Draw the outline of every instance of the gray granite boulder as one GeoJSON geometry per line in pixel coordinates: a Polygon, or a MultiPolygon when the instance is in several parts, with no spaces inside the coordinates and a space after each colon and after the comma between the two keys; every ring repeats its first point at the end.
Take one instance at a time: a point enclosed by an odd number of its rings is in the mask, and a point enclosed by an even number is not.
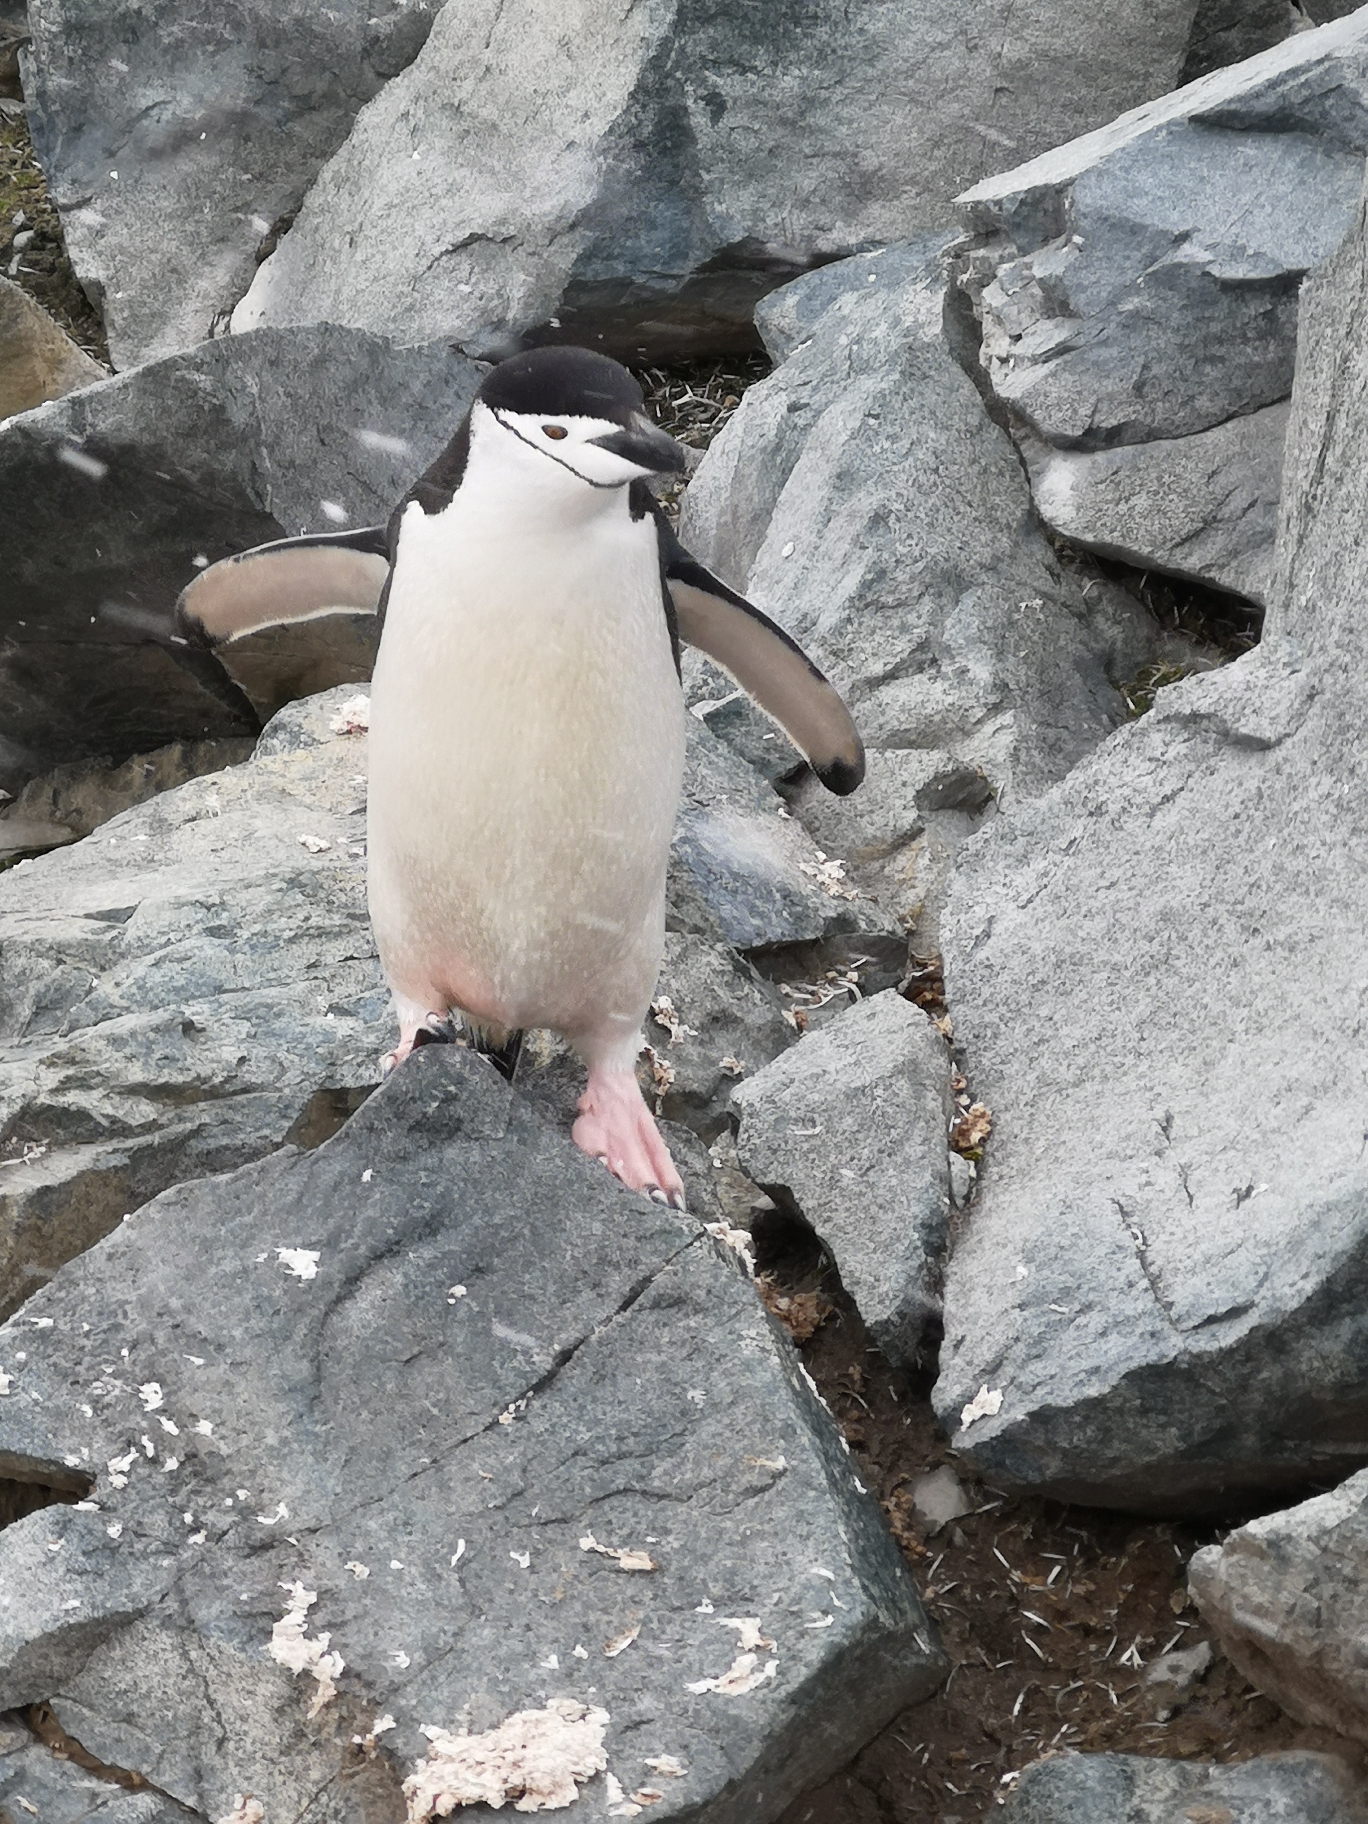
{"type": "Polygon", "coordinates": [[[965,192],[957,202],[967,224],[982,240],[972,263],[983,328],[983,363],[998,397],[1060,447],[1094,448],[1190,434],[1283,398],[1290,392],[1296,343],[1298,282],[1333,251],[1354,217],[1368,145],[1368,19],[1359,12],[1204,79],[965,192]]]}
{"type": "Polygon", "coordinates": [[[1080,0],[1035,6],[896,0],[853,17],[839,0],[819,0],[797,12],[783,0],[719,10],[666,0],[624,14],[604,0],[585,0],[562,36],[546,35],[541,0],[462,0],[444,7],[420,56],[361,113],[347,142],[318,176],[293,225],[232,317],[235,328],[326,319],[403,337],[453,336],[476,352],[527,330],[653,356],[750,345],[755,298],[805,268],[944,223],[954,193],[1007,161],[1020,160],[1172,86],[1183,63],[1194,0],[1124,0],[1102,12],[1080,0]]]}
{"type": "Polygon", "coordinates": [[[695,935],[667,931],[658,989],[646,1027],[646,1039],[654,1050],[662,1115],[693,1127],[707,1141],[724,1128],[735,1084],[752,1076],[797,1040],[798,1033],[778,988],[758,974],[751,963],[727,946],[695,935]]]}
{"type": "Polygon", "coordinates": [[[781,1205],[805,1220],[826,1246],[875,1343],[894,1363],[913,1364],[940,1309],[940,1280],[950,1205],[947,1136],[952,1108],[949,1053],[928,1015],[889,989],[846,1010],[733,1090],[732,1107],[741,1116],[736,1148],[741,1168],[781,1205]]]}
{"type": "Polygon", "coordinates": [[[138,1205],[173,1182],[238,1166],[291,1139],[309,1145],[329,1134],[378,1078],[378,1057],[392,1039],[387,995],[380,977],[365,905],[365,736],[333,734],[328,724],[346,689],[283,713],[250,763],[190,781],[106,822],[93,836],[0,875],[0,1311],[7,1312],[138,1205]]]}
{"type": "Polygon", "coordinates": [[[1178,684],[1047,796],[1014,809],[962,851],[945,923],[945,982],[966,1073],[995,1118],[977,1198],[948,1268],[942,1373],[934,1401],[958,1448],[992,1478],[1074,1499],[1170,1512],[1345,1476],[1368,1460],[1362,1419],[1368,1370],[1368,1168],[1357,1066],[1363,991],[1362,911],[1368,889],[1368,766],[1359,734],[1368,705],[1363,524],[1368,510],[1368,246],[1361,209],[1349,239],[1304,291],[1275,600],[1261,648],[1226,669],[1178,684]]]}
{"type": "Polygon", "coordinates": [[[1256,1519],[1194,1555],[1189,1566],[1189,1589],[1225,1653],[1252,1683],[1297,1719],[1368,1742],[1368,1675],[1363,1644],[1368,1631],[1368,1472],[1360,1472],[1332,1492],[1312,1498],[1291,1509],[1256,1519]]]}
{"type": "Polygon", "coordinates": [[[203,341],[251,281],[259,248],[299,206],[314,175],[344,140],[358,110],[421,49],[440,0],[339,0],[325,8],[300,0],[244,0],[229,13],[180,0],[30,0],[25,90],[34,145],[62,217],[68,251],[81,281],[102,310],[114,365],[125,369],[203,341]]]}
{"type": "Polygon", "coordinates": [[[1284,42],[1123,116],[1110,125],[974,186],[957,200],[975,242],[964,258],[962,280],[980,316],[982,368],[1001,406],[1049,450],[1030,453],[1037,503],[1047,523],[1077,544],[1266,600],[1276,519],[1281,420],[1264,412],[1291,393],[1300,279],[1335,249],[1353,217],[1368,149],[1368,16],[1361,12],[1284,42]]]}
{"type": "MultiPolygon", "coordinates": [[[[697,471],[683,502],[681,534],[690,548],[796,636],[844,693],[871,751],[871,782],[879,777],[878,753],[939,756],[930,773],[974,815],[1006,785],[1032,792],[1050,784],[1113,730],[1125,713],[1110,678],[1134,675],[1154,630],[1133,601],[1098,584],[1087,597],[1060,567],[1032,512],[1028,485],[1008,435],[994,424],[953,350],[939,240],[897,246],[803,278],[768,300],[758,323],[783,363],[747,395],[697,471]]],[[[906,792],[885,779],[886,790],[852,797],[847,828],[860,847],[890,850],[912,842],[906,792]]],[[[826,819],[842,814],[812,803],[826,819]]]]}
{"type": "Polygon", "coordinates": [[[1122,444],[1103,450],[1058,449],[1026,432],[1017,438],[1027,465],[1035,505],[1045,523],[1059,535],[1100,554],[1237,593],[1264,607],[1269,603],[1274,577],[1276,535],[1288,407],[1280,402],[1185,437],[1122,444]]]}
{"type": "Polygon", "coordinates": [[[820,850],[766,780],[693,716],[688,716],[685,775],[669,865],[666,914],[667,929],[713,939],[742,950],[807,943],[850,932],[895,936],[897,925],[845,878],[843,861],[820,850]]]}
{"type": "Polygon", "coordinates": [[[1002,1814],[1005,1824],[1210,1824],[1363,1824],[1368,1812],[1351,1769],[1335,1756],[1297,1752],[1263,1756],[1232,1764],[1169,1761],[1153,1757],[1116,1754],[1056,1754],[1025,1768],[1002,1814]]]}
{"type": "Polygon", "coordinates": [[[649,1786],[654,1818],[767,1819],[942,1678],[946,1666],[905,1565],[782,1334],[764,1312],[737,1258],[696,1225],[619,1187],[469,1052],[435,1047],[416,1054],[328,1144],[166,1193],[66,1271],[0,1333],[0,1448],[10,1474],[85,1495],[35,1512],[0,1533],[0,1705],[45,1700],[72,1738],[207,1818],[223,1818],[238,1793],[253,1793],[267,1816],[349,1821],[397,1811],[404,1778],[437,1780],[510,1717],[552,1739],[568,1799],[582,1782],[594,1814],[649,1786]]]}
{"type": "Polygon", "coordinates": [[[371,337],[325,327],[218,340],[40,407],[0,427],[0,567],[7,579],[0,614],[0,784],[10,791],[52,765],[98,755],[114,760],[176,740],[253,734],[279,702],[366,672],[370,661],[331,666],[325,647],[316,665],[297,667],[256,707],[211,656],[173,642],[170,617],[178,592],[204,563],[282,535],[382,522],[409,483],[443,447],[474,395],[479,372],[445,345],[402,350],[371,337]]]}

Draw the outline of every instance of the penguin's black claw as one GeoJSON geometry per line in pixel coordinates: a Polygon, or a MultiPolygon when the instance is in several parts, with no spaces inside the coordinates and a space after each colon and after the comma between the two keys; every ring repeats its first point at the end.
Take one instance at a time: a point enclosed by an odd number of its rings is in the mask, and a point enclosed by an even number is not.
{"type": "Polygon", "coordinates": [[[668,1206],[670,1200],[662,1189],[654,1183],[648,1183],[642,1187],[652,1201],[663,1206],[668,1206]]]}

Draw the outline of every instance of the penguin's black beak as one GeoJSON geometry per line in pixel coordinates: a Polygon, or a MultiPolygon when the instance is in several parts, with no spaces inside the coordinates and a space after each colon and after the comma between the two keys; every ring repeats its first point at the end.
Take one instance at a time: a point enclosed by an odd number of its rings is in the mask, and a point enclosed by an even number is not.
{"type": "Polygon", "coordinates": [[[682,446],[642,414],[634,414],[626,428],[590,440],[593,444],[621,457],[647,471],[662,474],[683,473],[686,466],[685,452],[682,446]]]}

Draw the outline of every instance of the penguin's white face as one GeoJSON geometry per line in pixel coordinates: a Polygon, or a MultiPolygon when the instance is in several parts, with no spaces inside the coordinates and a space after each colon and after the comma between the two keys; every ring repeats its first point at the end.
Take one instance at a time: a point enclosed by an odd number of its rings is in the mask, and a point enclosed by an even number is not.
{"type": "Polygon", "coordinates": [[[470,462],[473,467],[491,459],[512,476],[520,474],[539,490],[559,491],[559,484],[586,484],[595,491],[615,492],[648,475],[681,471],[683,464],[682,449],[641,411],[616,419],[578,414],[543,414],[492,408],[479,401],[472,412],[470,462]]]}

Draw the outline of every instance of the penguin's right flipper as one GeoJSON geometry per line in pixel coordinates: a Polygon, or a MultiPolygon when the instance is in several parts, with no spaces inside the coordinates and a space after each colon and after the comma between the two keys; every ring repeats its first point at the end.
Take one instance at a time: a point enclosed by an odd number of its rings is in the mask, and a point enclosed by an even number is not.
{"type": "Polygon", "coordinates": [[[176,631],[189,650],[214,659],[246,696],[263,725],[287,702],[339,685],[364,683],[373,668],[390,571],[389,548],[384,527],[371,527],[343,533],[306,535],[270,543],[224,559],[204,569],[182,592],[175,610],[176,631]]]}
{"type": "Polygon", "coordinates": [[[310,534],[269,543],[224,559],[204,569],[182,591],[175,609],[176,632],[194,644],[218,649],[267,628],[290,625],[332,613],[375,614],[390,571],[389,547],[385,527],[369,527],[346,532],[310,534]]]}
{"type": "Polygon", "coordinates": [[[862,739],[840,694],[790,635],[701,564],[678,540],[655,503],[663,575],[677,620],[679,637],[718,663],[783,730],[806,757],[823,786],[839,796],[853,792],[865,776],[865,755],[862,739]]]}

